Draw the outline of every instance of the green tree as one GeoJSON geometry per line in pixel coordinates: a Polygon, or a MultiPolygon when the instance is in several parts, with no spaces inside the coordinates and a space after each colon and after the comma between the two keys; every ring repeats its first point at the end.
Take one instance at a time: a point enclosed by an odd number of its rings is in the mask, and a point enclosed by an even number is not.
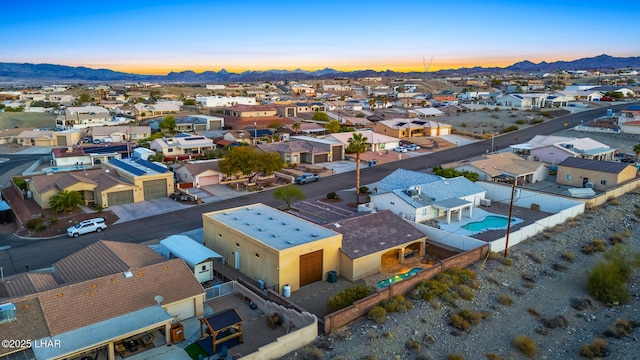
{"type": "Polygon", "coordinates": [[[628,248],[621,245],[616,245],[604,254],[605,260],[598,263],[591,270],[587,272],[587,290],[594,298],[607,304],[616,304],[628,300],[629,296],[629,292],[626,286],[635,271],[640,265],[640,253],[635,253],[628,248]]]}
{"type": "Polygon", "coordinates": [[[290,184],[279,188],[274,191],[273,195],[275,199],[284,201],[286,204],[288,209],[291,209],[291,204],[296,201],[303,200],[305,197],[303,192],[300,187],[290,184]]]}
{"type": "Polygon", "coordinates": [[[79,101],[82,103],[87,103],[91,101],[91,98],[89,94],[85,92],[79,96],[79,101]]]}
{"type": "Polygon", "coordinates": [[[296,122],[292,124],[292,129],[294,130],[294,134],[297,135],[298,135],[298,133],[301,127],[301,123],[297,122],[296,122]]]}
{"type": "Polygon", "coordinates": [[[150,144],[150,142],[156,139],[164,138],[164,134],[161,132],[157,132],[152,134],[148,137],[143,139],[138,140],[137,145],[141,147],[149,148],[150,144]]]}
{"type": "Polygon", "coordinates": [[[159,123],[159,127],[165,131],[167,131],[171,133],[175,133],[176,123],[175,119],[173,116],[169,115],[164,117],[162,121],[159,123]]]}
{"type": "Polygon", "coordinates": [[[184,105],[192,106],[196,104],[195,99],[184,99],[183,102],[184,105]]]}
{"type": "Polygon", "coordinates": [[[218,163],[220,171],[227,176],[233,175],[240,173],[248,178],[250,183],[259,173],[269,174],[282,169],[285,164],[279,154],[275,152],[261,152],[257,151],[253,148],[241,146],[242,147],[232,147],[230,151],[225,158],[218,163]]]}
{"type": "Polygon", "coordinates": [[[329,116],[325,112],[317,111],[316,111],[312,117],[312,120],[327,122],[329,121],[329,116]]]}
{"type": "Polygon", "coordinates": [[[52,210],[57,212],[61,211],[66,212],[66,211],[71,212],[76,209],[81,205],[84,204],[84,201],[81,194],[76,191],[70,191],[64,190],[52,196],[49,201],[49,205],[52,210]]]}
{"type": "Polygon", "coordinates": [[[356,153],[356,204],[359,204],[360,198],[360,154],[367,150],[367,145],[368,139],[361,134],[355,132],[348,141],[348,146],[346,150],[349,153],[356,153]]]}
{"type": "Polygon", "coordinates": [[[340,132],[341,125],[339,121],[335,120],[332,120],[325,125],[325,127],[328,133],[335,133],[340,132]]]}

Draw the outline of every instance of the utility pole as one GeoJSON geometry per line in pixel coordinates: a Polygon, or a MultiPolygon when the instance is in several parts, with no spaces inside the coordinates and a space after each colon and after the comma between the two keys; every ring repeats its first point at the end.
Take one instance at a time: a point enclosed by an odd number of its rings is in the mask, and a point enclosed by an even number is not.
{"type": "Polygon", "coordinates": [[[508,248],[509,238],[511,227],[512,214],[514,198],[515,191],[517,180],[518,177],[516,176],[513,183],[512,187],[510,204],[507,228],[505,247],[504,253],[504,257],[506,260],[508,253],[508,248]]]}

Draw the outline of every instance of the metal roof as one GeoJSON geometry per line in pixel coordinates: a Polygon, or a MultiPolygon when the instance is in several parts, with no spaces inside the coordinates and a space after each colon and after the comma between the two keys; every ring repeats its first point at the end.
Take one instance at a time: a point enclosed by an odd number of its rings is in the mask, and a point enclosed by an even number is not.
{"type": "Polygon", "coordinates": [[[189,266],[193,267],[209,259],[216,258],[220,258],[224,257],[189,237],[185,235],[173,235],[160,241],[162,257],[169,258],[171,253],[172,254],[184,260],[189,266]]]}
{"type": "Polygon", "coordinates": [[[558,166],[563,166],[595,171],[611,173],[618,173],[622,172],[625,168],[631,165],[624,163],[594,160],[570,157],[560,163],[558,166]]]}

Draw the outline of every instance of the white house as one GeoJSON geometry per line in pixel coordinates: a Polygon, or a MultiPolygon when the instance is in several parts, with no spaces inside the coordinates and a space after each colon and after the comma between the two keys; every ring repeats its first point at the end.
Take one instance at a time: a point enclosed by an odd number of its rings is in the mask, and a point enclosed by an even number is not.
{"type": "Polygon", "coordinates": [[[202,106],[210,108],[230,106],[237,105],[237,104],[244,105],[256,105],[256,98],[252,97],[246,97],[216,96],[197,96],[195,101],[202,106]]]}
{"type": "Polygon", "coordinates": [[[196,155],[204,153],[204,151],[213,150],[215,149],[215,145],[212,140],[203,136],[186,134],[179,134],[171,138],[154,139],[150,144],[150,149],[160,152],[165,156],[196,155]]]}
{"type": "Polygon", "coordinates": [[[361,134],[363,138],[367,138],[367,151],[371,151],[375,152],[380,151],[391,150],[399,146],[400,139],[393,137],[376,133],[376,132],[369,130],[364,131],[336,133],[328,135],[322,138],[336,140],[345,145],[345,149],[348,145],[349,139],[353,138],[353,134],[361,134]]]}

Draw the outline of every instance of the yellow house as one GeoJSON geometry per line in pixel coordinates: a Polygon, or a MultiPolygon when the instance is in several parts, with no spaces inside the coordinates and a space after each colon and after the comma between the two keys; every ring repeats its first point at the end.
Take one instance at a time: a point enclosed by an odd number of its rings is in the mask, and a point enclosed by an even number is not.
{"type": "Polygon", "coordinates": [[[580,188],[592,188],[597,191],[606,191],[634,178],[637,176],[637,171],[634,166],[626,163],[622,163],[570,157],[559,163],[556,178],[557,184],[573,186],[580,188]]]}
{"type": "Polygon", "coordinates": [[[329,271],[340,273],[339,264],[339,250],[342,245],[342,234],[323,227],[260,203],[203,214],[204,245],[225,257],[228,264],[265,287],[284,292],[287,285],[292,292],[305,285],[326,279],[329,271]]]}
{"type": "Polygon", "coordinates": [[[113,202],[127,201],[134,202],[146,201],[158,198],[168,197],[174,190],[174,174],[167,168],[145,160],[139,159],[129,158],[123,160],[111,159],[107,162],[102,164],[108,168],[116,172],[118,176],[128,183],[135,186],[136,190],[125,199],[108,198],[108,194],[103,194],[102,199],[111,205],[117,205],[113,202]]]}
{"type": "Polygon", "coordinates": [[[405,138],[427,136],[434,136],[447,135],[451,133],[451,125],[435,121],[423,119],[392,119],[390,120],[384,120],[374,123],[373,127],[375,132],[381,134],[399,138],[405,138]]]}

